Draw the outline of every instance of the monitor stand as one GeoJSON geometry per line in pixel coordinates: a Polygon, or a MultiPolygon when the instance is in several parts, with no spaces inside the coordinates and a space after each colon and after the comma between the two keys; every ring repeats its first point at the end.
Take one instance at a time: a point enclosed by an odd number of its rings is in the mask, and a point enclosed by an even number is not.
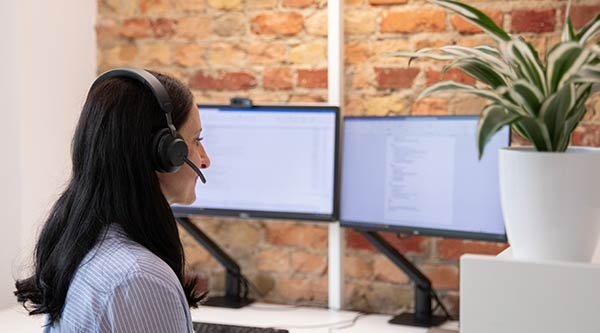
{"type": "Polygon", "coordinates": [[[431,303],[433,292],[430,280],[415,266],[403,255],[394,248],[377,233],[373,231],[360,230],[356,230],[393,262],[415,283],[415,313],[403,313],[391,319],[389,323],[393,324],[423,327],[429,327],[438,326],[447,320],[446,316],[433,315],[431,303]]]}
{"type": "Polygon", "coordinates": [[[241,272],[239,265],[210,238],[187,218],[181,217],[176,219],[179,224],[202,246],[225,268],[225,296],[210,297],[202,303],[202,305],[209,306],[229,308],[241,308],[254,302],[253,299],[248,298],[248,282],[241,272]]]}

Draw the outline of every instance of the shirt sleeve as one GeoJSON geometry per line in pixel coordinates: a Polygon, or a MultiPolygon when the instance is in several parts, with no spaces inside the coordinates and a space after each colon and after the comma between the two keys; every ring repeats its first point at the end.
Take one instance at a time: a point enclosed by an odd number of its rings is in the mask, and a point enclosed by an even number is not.
{"type": "Polygon", "coordinates": [[[138,274],[131,276],[115,288],[112,294],[108,297],[105,314],[101,319],[99,333],[109,332],[114,333],[158,332],[173,333],[190,332],[191,324],[188,307],[178,289],[155,277],[138,274]]]}

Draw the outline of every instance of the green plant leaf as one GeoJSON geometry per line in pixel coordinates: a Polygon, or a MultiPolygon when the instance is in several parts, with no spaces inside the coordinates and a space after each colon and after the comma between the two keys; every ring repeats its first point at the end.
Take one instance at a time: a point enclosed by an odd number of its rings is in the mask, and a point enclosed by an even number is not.
{"type": "Polygon", "coordinates": [[[552,147],[557,148],[563,137],[566,133],[564,132],[567,115],[573,107],[576,101],[575,96],[575,89],[574,85],[565,85],[554,94],[543,102],[540,111],[540,117],[546,125],[549,135],[551,139],[552,147]]]}
{"type": "Polygon", "coordinates": [[[578,57],[574,61],[564,74],[560,80],[558,85],[557,90],[562,88],[565,85],[571,84],[577,76],[577,74],[581,71],[583,67],[589,66],[589,64],[594,60],[595,56],[589,49],[584,49],[578,57]]]}
{"type": "Polygon", "coordinates": [[[447,91],[455,91],[467,93],[484,98],[502,105],[514,114],[527,115],[518,105],[516,105],[502,95],[507,93],[507,88],[501,87],[495,91],[473,87],[473,86],[463,84],[452,81],[444,81],[435,84],[423,90],[417,98],[420,99],[435,93],[447,91]]]}
{"type": "Polygon", "coordinates": [[[540,120],[536,118],[522,117],[512,125],[518,128],[522,136],[531,142],[535,146],[536,150],[541,151],[551,151],[552,147],[548,131],[544,124],[540,120]]]}
{"type": "Polygon", "coordinates": [[[568,118],[565,124],[565,134],[556,150],[562,152],[566,150],[570,141],[572,133],[583,118],[585,114],[586,110],[585,105],[578,106],[573,109],[573,118],[568,118]]]}
{"type": "Polygon", "coordinates": [[[587,65],[582,67],[579,71],[573,78],[573,82],[578,83],[600,83],[600,65],[593,66],[587,65]]]}
{"type": "Polygon", "coordinates": [[[491,47],[488,45],[478,45],[480,46],[476,46],[473,48],[483,52],[496,57],[499,59],[501,59],[501,54],[498,49],[491,47]]]}
{"type": "Polygon", "coordinates": [[[565,21],[561,38],[562,43],[563,42],[567,42],[576,41],[577,36],[576,36],[570,17],[571,4],[572,2],[573,1],[569,0],[566,11],[565,17],[565,21]]]}
{"type": "Polygon", "coordinates": [[[507,86],[507,80],[503,75],[499,73],[488,63],[478,59],[479,58],[459,58],[451,64],[444,66],[444,71],[453,68],[459,68],[477,80],[495,89],[502,86],[507,86]]]}
{"type": "Polygon", "coordinates": [[[479,27],[497,40],[502,40],[506,41],[510,40],[510,35],[495,24],[487,15],[475,8],[459,2],[450,0],[434,0],[433,3],[448,9],[461,16],[479,27]]]}
{"type": "Polygon", "coordinates": [[[585,103],[591,93],[592,87],[592,83],[585,83],[587,84],[582,84],[575,88],[575,95],[576,101],[574,104],[574,106],[567,115],[567,118],[565,122],[565,134],[563,139],[561,143],[559,144],[558,151],[565,151],[567,147],[571,137],[572,133],[583,118],[586,112],[585,103]]]}
{"type": "Polygon", "coordinates": [[[503,127],[512,123],[521,117],[521,116],[509,113],[503,106],[496,104],[490,104],[483,110],[478,124],[477,133],[477,137],[479,157],[481,160],[485,146],[493,136],[496,133],[503,127]]]}
{"type": "Polygon", "coordinates": [[[452,81],[444,81],[435,84],[423,90],[418,97],[418,99],[428,96],[435,93],[446,91],[456,91],[463,92],[475,95],[502,104],[506,102],[505,100],[501,98],[498,94],[494,92],[489,90],[476,88],[472,86],[459,83],[452,81]]]}
{"type": "Polygon", "coordinates": [[[530,115],[535,117],[538,116],[540,107],[544,97],[537,87],[533,85],[524,79],[521,79],[515,82],[514,82],[512,87],[510,88],[509,93],[510,97],[518,104],[522,106],[530,115]]]}
{"type": "Polygon", "coordinates": [[[598,14],[594,19],[590,21],[580,29],[580,30],[577,34],[577,39],[581,45],[585,45],[590,40],[600,31],[600,14],[598,14]]]}
{"type": "Polygon", "coordinates": [[[487,63],[491,67],[497,72],[509,77],[514,77],[514,73],[506,63],[502,61],[499,51],[491,52],[489,47],[481,47],[481,46],[472,48],[460,46],[453,45],[451,46],[446,46],[439,49],[447,54],[458,56],[457,60],[465,58],[476,58],[487,63]]]}
{"type": "Polygon", "coordinates": [[[547,60],[547,67],[546,76],[550,94],[555,92],[558,88],[561,80],[566,73],[575,66],[577,61],[581,62],[585,60],[585,56],[580,58],[584,50],[582,46],[576,42],[568,42],[559,44],[548,53],[547,60]]]}
{"type": "Polygon", "coordinates": [[[567,115],[567,121],[573,117],[573,113],[575,112],[577,108],[583,106],[591,93],[593,84],[591,83],[586,83],[582,84],[575,84],[575,95],[574,97],[575,101],[573,107],[567,115]]]}
{"type": "Polygon", "coordinates": [[[520,37],[518,37],[507,43],[506,50],[507,54],[505,54],[518,75],[526,79],[533,84],[546,96],[548,91],[546,81],[544,69],[537,53],[530,43],[527,42],[520,37]]]}
{"type": "Polygon", "coordinates": [[[452,60],[456,59],[458,57],[454,56],[440,53],[437,49],[426,48],[413,52],[404,51],[392,52],[386,55],[396,57],[402,57],[409,58],[409,65],[414,59],[419,58],[426,58],[443,61],[452,60]]]}

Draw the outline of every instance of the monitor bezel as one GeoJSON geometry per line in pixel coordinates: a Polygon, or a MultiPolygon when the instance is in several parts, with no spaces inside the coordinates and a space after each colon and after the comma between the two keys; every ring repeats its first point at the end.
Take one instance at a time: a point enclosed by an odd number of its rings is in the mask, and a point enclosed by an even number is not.
{"type": "Polygon", "coordinates": [[[228,110],[247,110],[253,112],[259,111],[290,110],[310,110],[328,112],[333,111],[335,115],[334,167],[333,198],[333,210],[331,214],[306,213],[237,209],[198,208],[200,207],[178,206],[172,207],[173,212],[176,217],[188,217],[193,215],[223,217],[234,217],[246,219],[271,219],[294,220],[322,222],[333,222],[339,219],[340,200],[341,160],[341,131],[342,121],[339,107],[330,105],[262,105],[242,106],[218,104],[196,104],[201,113],[203,108],[216,108],[228,110]]]}
{"type": "MultiPolygon", "coordinates": [[[[364,221],[343,220],[340,213],[340,225],[346,228],[369,231],[383,231],[414,235],[455,238],[484,241],[501,242],[507,242],[506,227],[503,234],[499,234],[467,231],[438,229],[432,228],[424,228],[383,224],[377,224],[364,221]]],[[[425,119],[436,119],[449,120],[470,119],[479,120],[480,115],[394,115],[390,116],[344,116],[342,127],[345,126],[346,120],[360,119],[361,120],[385,120],[412,119],[416,118],[425,119]]],[[[512,132],[509,128],[508,141],[507,146],[511,146],[512,136],[512,132]]],[[[341,186],[340,181],[340,204],[342,199],[341,186]]],[[[342,152],[344,148],[339,148],[342,152]]],[[[341,173],[345,172],[342,168],[341,173]]]]}

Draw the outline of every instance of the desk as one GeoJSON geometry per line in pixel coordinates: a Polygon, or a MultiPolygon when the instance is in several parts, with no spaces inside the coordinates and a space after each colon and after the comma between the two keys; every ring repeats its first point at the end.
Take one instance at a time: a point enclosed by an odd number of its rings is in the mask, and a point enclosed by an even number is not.
{"type": "MultiPolygon", "coordinates": [[[[359,318],[353,326],[349,326],[359,313],[350,311],[335,311],[321,308],[297,307],[257,303],[241,309],[230,309],[207,307],[200,307],[191,311],[192,317],[195,321],[246,326],[267,327],[276,327],[288,329],[292,333],[330,333],[329,327],[337,327],[331,332],[354,333],[426,333],[428,329],[394,325],[386,323],[392,317],[388,315],[366,315],[359,318]]],[[[43,316],[28,316],[21,306],[16,306],[8,309],[0,310],[0,332],[7,332],[40,333],[43,322],[43,316]]],[[[457,330],[457,322],[445,323],[444,328],[457,330]]]]}

